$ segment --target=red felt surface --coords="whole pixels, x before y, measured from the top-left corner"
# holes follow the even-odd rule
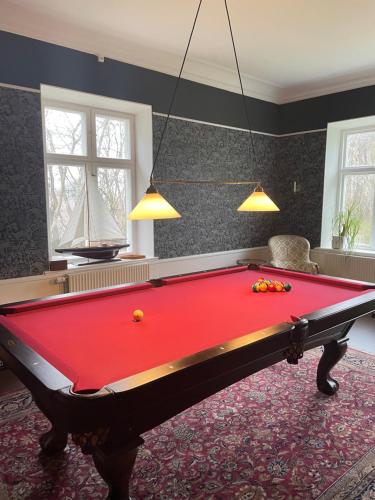
[[[290,315],[299,316],[354,297],[366,292],[350,286],[346,287],[323,283],[318,280],[306,280],[273,272],[238,270],[237,271],[194,280],[179,282],[170,279],[164,287],[143,289],[123,294],[93,296],[92,300],[84,300],[11,314],[0,321],[5,322],[8,328],[74,382],[76,390],[96,389],[120,379],[200,351],[229,340],[281,322],[290,321]],[[260,276],[291,282],[293,289],[290,293],[253,293],[250,285]],[[136,309],[142,309],[145,315],[143,321],[136,323],[132,321],[132,312]]]

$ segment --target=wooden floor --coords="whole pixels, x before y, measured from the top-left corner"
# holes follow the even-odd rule
[[[370,353],[375,355],[375,319],[371,316],[367,316],[358,320],[349,333],[349,347]],[[0,371],[0,396],[7,393],[13,392],[24,387],[13,374],[9,370],[5,369]]]

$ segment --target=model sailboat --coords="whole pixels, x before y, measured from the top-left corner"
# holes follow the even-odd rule
[[[85,257],[91,259],[100,259],[104,261],[113,260],[117,255],[120,249],[130,246],[124,242],[124,235],[105,203],[98,189],[87,190],[83,186],[74,209],[68,225],[60,240],[60,247],[54,250],[59,253],[69,253],[76,256]]]

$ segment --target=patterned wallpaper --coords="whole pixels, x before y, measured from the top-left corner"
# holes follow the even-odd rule
[[[40,100],[39,94],[0,87],[0,279],[40,274],[48,268],[48,255],[44,173]]]
[[[240,213],[236,210],[241,203],[250,193],[255,186],[159,185],[158,189],[182,215],[181,219],[155,221],[155,255],[164,258],[242,248],[261,245],[272,235],[272,229],[281,216],[277,213],[263,214]],[[269,136],[256,134],[254,138],[261,164],[257,168],[251,158],[251,166],[248,165],[248,134],[241,131],[175,119],[170,119],[155,173],[156,179],[223,180],[261,180],[264,186],[277,203],[279,199],[274,181],[274,172],[277,166],[276,159],[276,138]],[[157,147],[165,117],[154,116],[154,147]]]
[[[182,215],[181,219],[155,221],[155,255],[164,258],[266,245],[269,237],[275,234],[297,234],[305,236],[310,240],[311,246],[319,246],[323,187],[325,148],[325,132],[307,134],[278,138],[254,133],[254,140],[260,165],[255,166],[253,157],[248,167],[248,136],[246,132],[180,120],[170,119],[154,177],[169,179],[260,180],[265,190],[280,208],[280,213],[240,213],[235,210],[251,191],[251,186],[225,186],[167,185],[159,186],[160,190]],[[154,115],[154,148],[158,145],[160,134],[165,118]],[[301,185],[301,193],[293,194],[293,180]]]
[[[157,179],[260,180],[265,189],[281,209],[281,213],[239,213],[236,209],[252,190],[252,186],[160,185],[159,189],[183,216],[178,220],[155,221],[155,255],[165,258],[266,245],[269,237],[275,234],[298,234],[306,236],[314,247],[319,245],[321,218],[326,133],[322,132],[278,138],[254,133],[254,139],[260,163],[257,167],[252,157],[248,166],[248,133],[236,130],[171,118],[155,173]],[[39,274],[48,268],[48,254],[40,98],[38,94],[0,87],[0,279]],[[157,146],[165,117],[154,116],[154,147]],[[293,180],[301,184],[301,193],[293,194]]]
[[[326,131],[321,132],[308,133],[278,138],[277,165],[275,182],[280,196],[280,215],[279,226],[274,228],[275,234],[295,234],[304,236],[309,240],[312,248],[320,245],[322,210],[324,180]],[[293,181],[300,185],[300,192],[293,194]]]

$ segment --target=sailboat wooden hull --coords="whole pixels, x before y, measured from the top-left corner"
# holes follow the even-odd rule
[[[61,248],[55,249],[56,252],[64,254],[70,254],[76,256],[92,259],[109,260],[115,258],[118,254],[121,248],[129,247],[129,244],[123,244],[119,245],[96,246],[76,248]]]

